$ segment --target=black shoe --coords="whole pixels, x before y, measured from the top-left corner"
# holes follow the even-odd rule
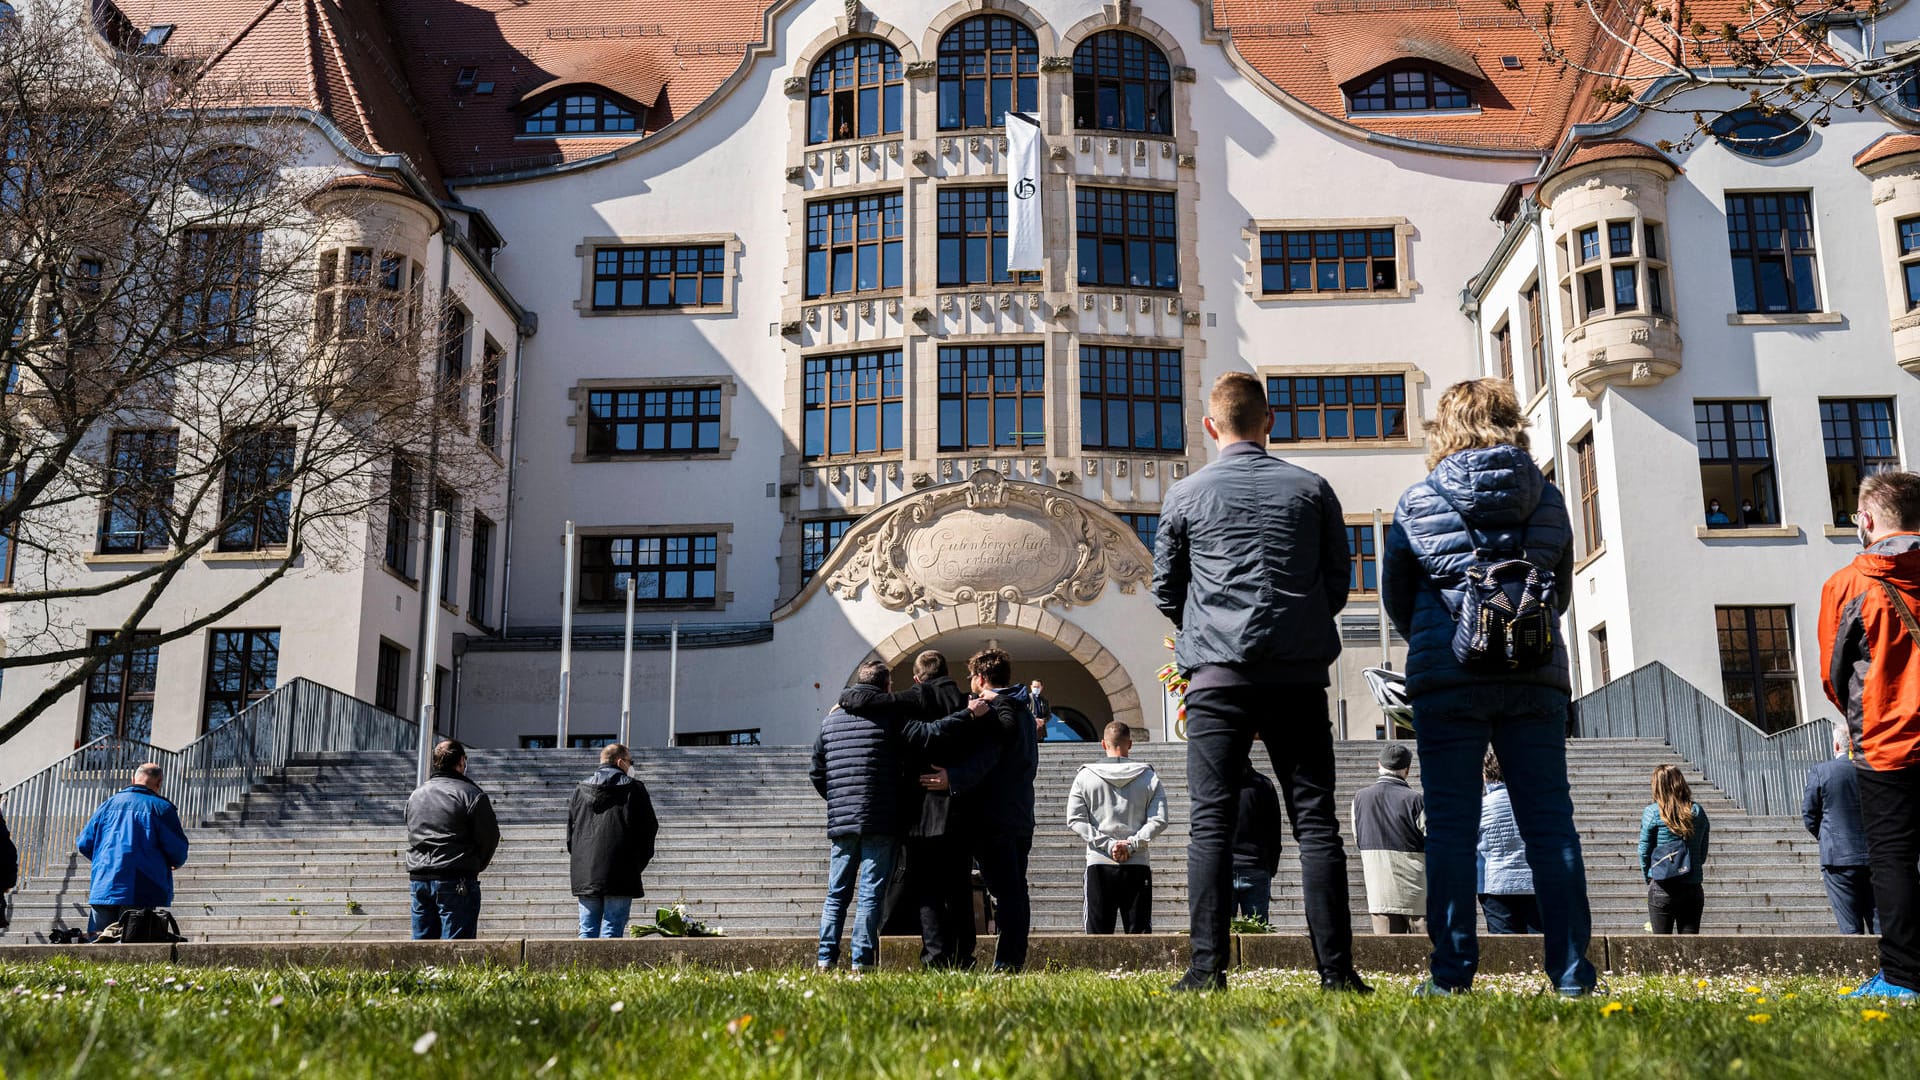
[[[1362,995],[1374,993],[1373,988],[1368,985],[1354,972],[1350,971],[1337,976],[1322,976],[1321,987],[1324,991],[1353,993]]]
[[[1176,993],[1188,993],[1226,990],[1226,976],[1222,973],[1204,973],[1188,970],[1181,979],[1170,987],[1170,991]]]

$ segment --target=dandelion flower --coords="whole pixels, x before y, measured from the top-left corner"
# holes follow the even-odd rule
[[[1624,1010],[1625,1006],[1621,1001],[1609,1001],[1600,1011],[1602,1016],[1609,1017],[1619,1012]]]
[[[430,1051],[438,1040],[437,1032],[429,1030],[416,1039],[411,1047],[416,1055],[424,1055]]]
[[[1876,1009],[1863,1009],[1861,1012],[1861,1017],[1863,1021],[1868,1021],[1883,1022],[1890,1018],[1890,1013]]]
[[[1744,988],[1744,993],[1755,994],[1762,993],[1762,989],[1758,986],[1750,985]]]
[[[1697,980],[1695,986],[1700,989],[1709,989],[1710,983],[1708,979],[1703,978]]]
[[[1765,1023],[1769,1022],[1771,1018],[1770,1014],[1764,1013],[1749,1014],[1746,1018],[1749,1022],[1758,1023]]]

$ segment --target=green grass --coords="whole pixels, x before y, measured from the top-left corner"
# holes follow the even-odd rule
[[[540,973],[517,969],[459,969],[377,973],[338,970],[226,971],[59,962],[0,965],[0,1077],[85,1076],[613,1077],[1055,1076],[1272,1077],[1335,1075],[1479,1080],[1486,1077],[1892,1077],[1912,1075],[1920,1040],[1920,1008],[1842,1001],[1836,980],[1805,977],[1721,979],[1621,978],[1596,1000],[1568,1001],[1539,993],[1537,980],[1495,977],[1466,999],[1414,999],[1407,978],[1382,977],[1372,998],[1324,995],[1301,973],[1248,972],[1229,993],[1195,998],[1164,993],[1172,975],[1034,974],[1018,977],[886,973],[860,980],[792,971],[733,974],[661,971]]]

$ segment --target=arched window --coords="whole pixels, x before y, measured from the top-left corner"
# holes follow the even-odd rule
[[[1351,113],[1463,110],[1472,108],[1474,103],[1470,91],[1450,73],[1436,67],[1418,66],[1404,66],[1378,72],[1370,79],[1349,84],[1348,91]]]
[[[1076,128],[1162,134],[1171,134],[1171,85],[1169,64],[1163,52],[1142,36],[1118,30],[1106,30],[1093,35],[1076,48],[1073,58],[1073,95],[1074,121]]]
[[[896,133],[902,131],[904,74],[897,49],[878,39],[867,38],[842,42],[814,64],[811,71],[808,122],[808,144]]]
[[[1000,126],[1008,110],[1031,112],[1037,108],[1038,46],[1031,29],[1004,15],[978,15],[958,23],[942,36],[937,55],[938,97],[938,129],[943,130]]]
[[[588,90],[568,92],[554,96],[539,108],[522,117],[521,133],[528,134],[638,133],[643,130],[645,108],[631,107],[600,92]]]

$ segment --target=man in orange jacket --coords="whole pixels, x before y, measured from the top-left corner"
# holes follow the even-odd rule
[[[1849,727],[1876,905],[1881,913],[1881,971],[1853,992],[1854,997],[1920,998],[1920,828],[1920,624],[1915,613],[1920,610],[1920,473],[1894,472],[1871,476],[1861,484],[1855,521],[1865,550],[1828,580],[1823,589],[1819,627],[1824,688],[1828,698],[1843,710]]]

